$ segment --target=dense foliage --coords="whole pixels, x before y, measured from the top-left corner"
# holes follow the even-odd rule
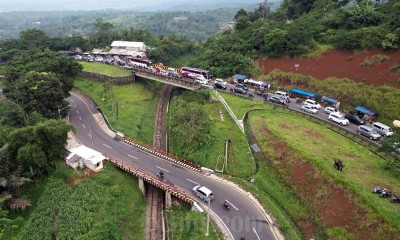
[[[221,77],[226,77],[238,72],[249,73],[250,68],[249,59],[255,59],[261,56],[274,57],[287,56],[298,56],[305,55],[316,50],[320,45],[327,45],[333,48],[347,50],[363,50],[375,48],[390,49],[400,48],[400,19],[397,15],[400,11],[400,0],[374,2],[367,0],[354,1],[320,0],[307,1],[297,0],[285,0],[277,10],[273,12],[259,9],[249,12],[242,9],[235,16],[236,24],[235,29],[218,35],[207,40],[194,63],[199,66],[214,70]]]
[[[203,147],[210,143],[210,120],[207,115],[203,105],[209,98],[209,93],[205,91],[203,92],[184,92],[182,96],[174,102],[172,107],[175,114],[174,117],[169,120],[169,135],[175,149],[174,153],[179,156],[188,159],[196,159],[200,158],[199,155],[206,154]]]

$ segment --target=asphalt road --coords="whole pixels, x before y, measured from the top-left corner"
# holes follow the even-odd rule
[[[324,111],[324,107],[320,108],[317,114],[308,113],[303,111],[302,110],[303,101],[300,103],[296,103],[295,99],[291,99],[291,102],[286,105],[290,109],[305,113],[316,118],[324,120],[329,121],[328,118],[329,114],[325,114]],[[334,125],[340,128],[346,129],[354,133],[355,134],[357,134],[357,131],[358,125],[355,124],[350,122],[349,125],[345,126],[330,121],[332,125]],[[235,87],[235,84],[232,84],[228,83],[228,87],[224,90],[220,89],[216,89],[216,90],[229,93],[229,89]],[[379,141],[376,141],[368,139],[367,137],[361,136],[364,140],[370,142],[370,143],[375,145],[379,144]],[[262,96],[256,95],[252,89],[248,91],[253,94],[255,99],[261,100],[262,101],[264,100]],[[214,81],[210,81],[208,85],[210,86],[214,86]],[[272,93],[274,92],[268,92],[268,97],[270,97],[275,94]],[[238,95],[242,95],[237,93],[236,93]]]
[[[239,239],[243,237],[246,239],[275,239],[274,235],[268,223],[266,218],[254,203],[246,196],[227,185],[222,182],[214,180],[209,177],[176,165],[152,155],[147,154],[131,147],[128,145],[115,140],[104,133],[98,126],[89,109],[90,106],[86,105],[84,101],[75,95],[73,95],[66,100],[70,103],[69,121],[75,126],[76,130],[75,136],[85,145],[94,149],[106,155],[115,157],[123,162],[149,174],[155,177],[161,168],[165,175],[164,181],[192,195],[191,189],[198,184],[205,186],[212,190],[215,196],[214,200],[211,201],[211,210],[222,220],[229,230],[234,239]],[[230,210],[226,210],[223,204],[226,198],[231,204]],[[205,203],[198,199],[205,207]]]

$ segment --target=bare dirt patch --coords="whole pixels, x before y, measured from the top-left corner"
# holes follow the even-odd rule
[[[360,208],[355,201],[351,193],[341,186],[332,182],[329,178],[317,170],[309,163],[302,159],[294,152],[290,148],[287,144],[278,138],[265,126],[264,122],[260,119],[256,123],[262,129],[255,134],[257,135],[268,135],[270,140],[268,142],[277,154],[277,157],[271,161],[275,170],[279,172],[285,181],[304,204],[310,211],[310,218],[299,220],[300,221],[293,220],[302,233],[305,238],[311,238],[318,237],[319,227],[327,228],[340,227],[345,229],[350,233],[356,235],[356,239],[383,239],[379,232],[379,224],[366,224],[372,218],[365,210]],[[386,239],[392,239],[392,235]]]
[[[392,69],[400,64],[400,50],[389,51],[373,50],[364,52],[356,53],[345,51],[331,50],[326,53],[317,57],[309,58],[293,58],[285,57],[274,59],[259,59],[258,62],[263,74],[267,74],[276,68],[286,72],[290,72],[313,77],[322,80],[329,77],[346,78],[356,82],[361,82],[370,85],[378,86],[389,85],[400,89],[400,72],[393,71]],[[384,55],[389,57],[386,60],[372,65],[364,68],[363,63],[368,59],[377,55]],[[295,64],[299,64],[299,68],[295,68]]]

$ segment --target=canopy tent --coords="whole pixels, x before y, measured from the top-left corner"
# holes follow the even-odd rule
[[[249,79],[247,83],[253,86],[262,87],[263,87],[263,85],[265,82],[260,81],[253,79]]]
[[[271,85],[269,82],[263,82],[261,86],[269,89]]]
[[[334,104],[335,104],[339,101],[325,96],[322,96],[322,101],[325,101],[330,102]]]
[[[292,90],[291,88],[291,93],[294,94],[302,95],[303,96],[310,97],[314,99],[315,99],[319,96],[318,95],[314,93],[308,92],[295,88],[293,88]]]
[[[370,110],[360,106],[356,107],[355,110],[359,112],[367,115],[375,116],[378,115],[374,112]]]
[[[231,77],[235,80],[233,81],[235,81],[239,83],[247,82],[249,79],[249,77],[245,75],[241,74],[236,74]]]

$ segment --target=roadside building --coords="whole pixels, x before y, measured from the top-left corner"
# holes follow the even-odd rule
[[[146,57],[146,51],[148,48],[143,42],[139,42],[119,41],[114,41],[111,45],[111,49],[108,54],[115,55],[119,55],[137,57]]]
[[[103,167],[103,161],[107,158],[99,152],[96,151],[83,145],[79,145],[81,146],[71,148],[67,150],[68,156],[66,157],[66,161],[67,165],[72,166],[70,167],[77,168],[78,166],[82,167],[84,166],[90,169],[95,172],[96,172],[100,171]]]

